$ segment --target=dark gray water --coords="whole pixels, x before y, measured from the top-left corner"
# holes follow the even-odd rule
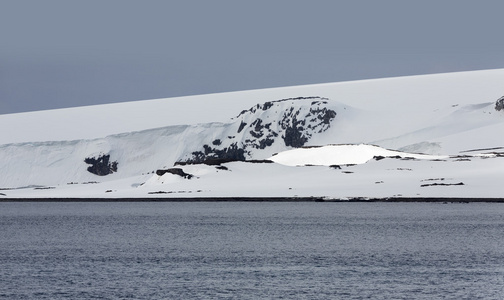
[[[7,299],[218,299],[442,299],[504,299],[504,205],[480,203],[465,204],[391,203],[195,203],[0,203],[0,299]]]

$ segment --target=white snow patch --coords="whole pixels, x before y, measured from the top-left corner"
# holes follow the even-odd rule
[[[318,165],[322,166],[339,165],[362,164],[367,162],[378,156],[387,157],[392,157],[396,156],[404,158],[425,159],[442,159],[448,156],[439,156],[419,154],[408,153],[384,149],[378,146],[361,144],[359,145],[332,145],[319,147],[301,148],[286,151],[276,154],[268,159],[277,163],[289,166]]]

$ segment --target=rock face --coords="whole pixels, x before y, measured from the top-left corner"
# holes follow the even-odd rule
[[[88,164],[92,164],[86,169],[91,173],[99,176],[103,176],[111,174],[118,171],[117,170],[118,162],[116,161],[110,161],[110,155],[101,155],[97,157],[93,157],[85,158],[84,162]]]
[[[242,161],[252,157],[251,152],[263,150],[277,143],[281,143],[286,147],[298,148],[304,146],[314,134],[322,133],[330,127],[332,120],[337,116],[337,112],[327,107],[328,99],[319,97],[298,97],[266,102],[262,104],[258,104],[251,108],[240,113],[229,126],[226,136],[219,136],[210,143],[203,145],[201,150],[192,152],[190,156],[184,158],[179,162],[194,163],[203,163],[210,160],[221,159]]]
[[[230,161],[241,161],[245,160],[244,149],[238,147],[236,143],[232,143],[229,147],[222,148],[224,149],[213,148],[207,145],[203,145],[204,150],[200,151],[192,152],[193,159],[187,161],[187,162],[194,163],[200,163],[209,162],[208,164],[212,165],[211,161],[221,160]]]
[[[504,96],[500,98],[496,101],[495,108],[498,111],[504,110]]]
[[[156,171],[157,176],[161,176],[167,173],[169,173],[180,176],[187,179],[191,179],[194,175],[186,173],[180,168],[172,168],[164,170],[161,169]]]

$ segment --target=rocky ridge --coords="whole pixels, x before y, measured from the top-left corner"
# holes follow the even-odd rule
[[[204,144],[201,150],[195,151],[181,159],[179,163],[202,163],[206,161],[223,159],[243,161],[247,159],[254,159],[253,154],[274,146],[288,149],[303,147],[313,135],[323,132],[330,128],[332,120],[336,117],[337,113],[328,106],[328,99],[320,97],[297,97],[265,102],[257,105],[247,110],[243,110],[226,129],[222,134],[209,143]]]

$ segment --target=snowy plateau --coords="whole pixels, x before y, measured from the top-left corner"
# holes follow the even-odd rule
[[[504,69],[391,78],[300,86],[140,101],[13,114],[0,115],[0,199],[237,199],[297,199],[310,198],[322,200],[387,199],[445,199],[450,198],[503,199],[504,159]]]

